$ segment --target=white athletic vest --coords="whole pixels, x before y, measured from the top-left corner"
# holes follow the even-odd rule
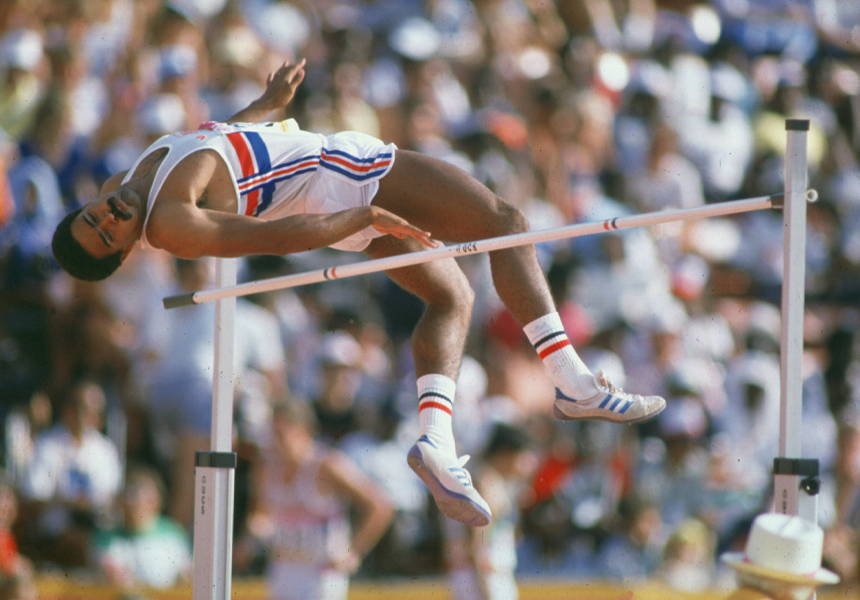
[[[333,495],[321,495],[317,485],[319,469],[327,451],[315,443],[313,447],[313,459],[304,464],[291,482],[284,482],[278,459],[268,459],[265,466],[265,488],[262,492],[264,502],[271,512],[277,532],[271,542],[271,558],[275,560],[321,566],[331,558],[343,555],[350,545],[350,529],[347,504]]]
[[[206,122],[197,131],[184,131],[166,135],[155,142],[140,156],[124,178],[123,184],[129,180],[145,157],[158,149],[167,148],[168,152],[159,165],[149,194],[141,242],[144,248],[149,246],[145,231],[154,202],[169,174],[187,156],[200,150],[214,150],[223,158],[231,174],[238,201],[238,213],[270,220],[306,212],[305,200],[314,185],[314,176],[321,171],[355,187],[378,181],[389,171],[393,162],[395,146],[358,132],[344,132],[329,136],[302,131],[293,118],[283,122],[255,124],[240,123],[234,124]]]

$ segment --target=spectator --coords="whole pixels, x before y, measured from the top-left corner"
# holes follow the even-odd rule
[[[645,167],[640,173],[629,178],[630,188],[629,192],[640,212],[651,212],[668,209],[690,208],[702,205],[704,201],[704,192],[700,172],[687,157],[682,154],[678,144],[678,134],[664,123],[660,123],[653,133]]]
[[[39,596],[34,577],[32,573],[7,576],[0,576],[0,600],[38,600]]]
[[[642,453],[644,459],[637,472],[637,491],[659,509],[662,523],[672,532],[690,517],[703,517],[709,508],[707,487],[709,466],[705,436],[708,426],[707,418],[698,398],[675,396],[660,417],[656,427],[657,438],[647,439],[648,449]]]
[[[715,573],[715,555],[717,540],[715,533],[707,524],[697,519],[688,519],[674,530],[665,544],[662,561],[657,574],[673,589],[693,593],[703,593],[712,587]]]
[[[734,458],[737,481],[756,488],[761,488],[767,480],[779,435],[778,423],[779,405],[779,367],[778,356],[770,352],[757,349],[754,345],[775,342],[765,330],[765,315],[770,316],[772,307],[760,305],[750,314],[755,317],[747,334],[747,345],[753,347],[734,356],[727,366],[726,383],[727,402],[722,411],[714,417],[717,432],[725,435]]]
[[[212,374],[214,323],[213,306],[199,309],[180,309],[166,314],[160,332],[167,338],[157,346],[158,358],[144,382],[143,406],[150,424],[159,463],[170,465],[168,484],[170,495],[166,513],[189,528],[192,522],[194,485],[189,473],[193,467],[194,452],[208,447],[211,426]],[[206,261],[177,261],[178,284],[181,291],[199,289],[209,281],[211,265]]]
[[[482,453],[480,466],[476,472],[475,485],[492,509],[494,517],[488,529],[477,530],[455,523],[445,523],[448,536],[446,542],[447,576],[453,597],[458,600],[516,600],[520,595],[514,574],[516,566],[517,529],[520,513],[518,504],[520,489],[535,467],[534,455],[529,449],[529,442],[526,432],[519,426],[500,422],[495,425]]]
[[[187,533],[178,522],[163,515],[162,510],[166,490],[159,474],[148,467],[136,467],[129,470],[122,496],[122,520],[116,528],[100,529],[94,537],[91,552],[96,567],[110,583],[125,589],[132,589],[140,587],[168,588],[190,577],[192,563],[191,542]]]
[[[0,578],[20,576],[32,572],[32,566],[29,561],[20,554],[15,536],[13,532],[18,516],[18,499],[14,488],[4,475],[0,473]]]
[[[349,579],[388,527],[393,515],[392,505],[380,488],[345,455],[313,441],[315,427],[313,413],[306,404],[293,400],[277,404],[274,408],[271,446],[263,448],[252,468],[251,505],[247,535],[237,548],[240,565],[251,555],[254,544],[261,544],[268,551],[267,579],[270,597],[276,600],[329,600],[346,599]],[[357,509],[358,520],[354,528],[350,527],[350,508]]]
[[[371,425],[346,436],[339,447],[345,453],[383,489],[394,505],[395,513],[391,525],[365,562],[363,567],[367,572],[379,575],[418,575],[424,573],[439,560],[434,543],[439,533],[435,523],[427,518],[431,498],[422,482],[414,476],[402,456],[409,446],[402,433],[414,428],[415,424],[406,419],[398,406],[398,399],[406,393],[387,398],[372,410],[372,416],[367,419]]]
[[[27,516],[35,526],[31,531],[34,535],[43,559],[64,567],[83,566],[90,535],[99,520],[104,519],[112,507],[122,482],[122,466],[118,449],[100,430],[103,425],[105,402],[104,392],[98,384],[85,380],[74,385],[63,405],[60,422],[37,437],[32,462],[26,470],[22,484]]]
[[[40,75],[44,54],[44,42],[42,34],[36,30],[22,28],[4,32],[0,44],[0,116],[0,127],[14,140],[19,140],[35,118],[36,109],[44,91],[44,84]]]
[[[87,139],[74,129],[72,96],[70,91],[58,85],[52,85],[45,93],[38,106],[33,124],[26,132],[20,144],[22,157],[38,157],[50,165],[56,175],[59,191],[62,192],[64,208],[79,206],[82,202],[78,196],[79,190],[88,190],[88,185],[94,187],[95,183],[89,180],[88,147]]]
[[[660,555],[664,542],[664,525],[658,505],[641,496],[634,494],[622,500],[618,508],[619,525],[616,531],[611,532],[601,544],[596,554],[593,567],[594,576],[614,581],[645,580],[656,573],[660,560]]]
[[[47,250],[49,231],[56,226],[64,210],[57,178],[51,166],[38,156],[28,156],[17,160],[8,171],[8,181],[15,205],[12,211],[13,217],[0,237],[0,252],[3,256],[6,283],[24,290],[35,286],[32,284],[43,284],[53,272],[53,266]]]
[[[710,109],[706,115],[687,115],[678,125],[681,148],[700,170],[706,197],[710,200],[722,200],[734,198],[741,188],[753,157],[753,131],[749,117],[739,105],[745,99],[747,82],[735,68],[725,64],[715,64],[710,73]]]
[[[361,368],[361,348],[357,341],[346,331],[336,331],[324,335],[320,342],[320,361],[321,367],[320,388],[312,403],[319,429],[319,435],[330,444],[336,445],[348,434],[355,431],[361,427],[360,417],[361,412],[357,396],[362,374]]]
[[[860,546],[858,546],[858,531],[860,531],[860,430],[856,406],[850,405],[841,414],[841,422],[838,433],[837,454],[830,474],[825,471],[824,482],[834,489],[835,519],[825,530],[823,559],[840,577],[845,584],[850,585],[855,582],[860,574]]]

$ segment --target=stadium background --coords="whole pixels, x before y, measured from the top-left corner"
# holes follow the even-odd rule
[[[50,233],[62,214],[96,197],[105,178],[127,167],[152,140],[165,133],[228,117],[260,93],[266,76],[285,60],[307,57],[307,78],[285,116],[316,132],[356,129],[457,164],[528,213],[532,229],[777,192],[781,188],[785,117],[810,118],[810,181],[822,197],[809,211],[804,378],[804,453],[822,460],[821,525],[826,529],[825,564],[842,575],[845,594],[856,594],[860,522],[860,371],[856,349],[860,262],[860,4],[835,0],[289,0],[6,0],[0,8],[0,413],[3,417],[3,489],[11,489],[21,510],[11,529],[45,597],[109,597],[116,588],[87,586],[108,576],[92,551],[92,537],[118,523],[123,474],[142,465],[158,473],[166,487],[164,510],[188,534],[192,451],[206,446],[211,376],[211,314],[204,308],[165,313],[160,298],[208,282],[212,265],[140,252],[106,284],[80,285],[59,272],[49,252]],[[752,516],[767,508],[776,443],[778,306],[781,265],[781,214],[765,213],[541,246],[539,250],[572,341],[590,365],[604,368],[628,388],[665,394],[670,406],[658,421],[634,429],[553,423],[547,411],[552,391],[524,338],[491,289],[485,256],[461,261],[478,295],[457,401],[459,445],[477,458],[497,421],[521,425],[532,435],[535,470],[521,488],[517,556],[523,597],[652,597],[724,595],[734,580],[716,556],[742,544]],[[267,433],[270,403],[291,394],[317,410],[324,439],[351,455],[392,496],[399,512],[392,529],[355,579],[353,596],[445,596],[446,529],[400,457],[413,441],[416,415],[407,337],[422,307],[378,275],[240,301],[236,437],[239,456],[236,531],[246,533],[247,470]],[[100,434],[111,456],[67,498],[35,482],[41,442],[72,415]],[[352,255],[324,252],[242,261],[241,278],[264,277],[358,259]],[[263,548],[236,568],[237,597],[262,597]],[[66,521],[42,521],[47,506],[65,514]],[[174,573],[181,597],[187,568]]]

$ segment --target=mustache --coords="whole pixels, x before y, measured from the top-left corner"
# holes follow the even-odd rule
[[[119,219],[127,221],[131,219],[133,215],[130,212],[124,211],[119,207],[114,198],[108,198],[108,204],[110,208],[113,215]]]

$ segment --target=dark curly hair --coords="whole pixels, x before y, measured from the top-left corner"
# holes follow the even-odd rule
[[[74,278],[87,281],[99,281],[105,279],[117,270],[122,263],[121,250],[103,258],[96,258],[89,254],[78,241],[73,238],[71,231],[71,223],[83,209],[77,209],[66,216],[59,224],[54,233],[52,241],[52,249],[55,259],[62,269]]]

